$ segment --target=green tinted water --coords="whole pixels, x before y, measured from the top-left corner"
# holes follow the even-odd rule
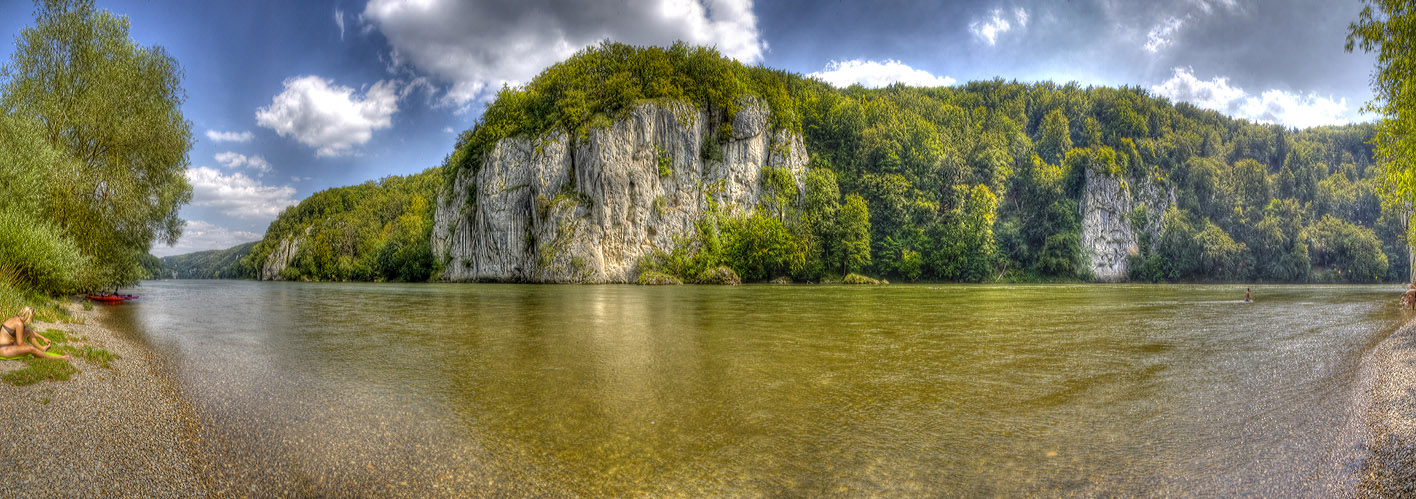
[[[1238,286],[943,286],[833,287],[793,286],[693,287],[327,284],[177,281],[144,283],[140,302],[113,308],[108,321],[163,351],[202,419],[206,443],[237,492],[277,489],[334,495],[351,489],[399,494],[752,495],[929,495],[1121,493],[1328,495],[1346,490],[1361,455],[1366,353],[1404,318],[1395,305],[1399,287],[1258,287],[1250,305]]]

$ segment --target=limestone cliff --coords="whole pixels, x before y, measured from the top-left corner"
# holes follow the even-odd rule
[[[722,143],[707,111],[679,102],[640,104],[624,117],[574,140],[564,131],[536,137],[513,137],[500,140],[476,169],[464,169],[438,199],[431,245],[435,258],[443,259],[443,281],[482,281],[620,283],[637,279],[639,259],[657,250],[670,250],[716,203],[724,213],[748,213],[760,204],[763,194],[761,178],[764,167],[785,168],[796,180],[798,190],[803,192],[807,155],[800,135],[770,129],[770,112],[765,104],[751,100],[732,118],[730,135]],[[722,155],[704,153],[703,147],[721,148]]]
[[[1096,280],[1106,282],[1126,281],[1129,271],[1129,257],[1140,253],[1140,238],[1132,219],[1132,214],[1138,206],[1144,206],[1147,217],[1139,222],[1140,228],[1151,234],[1152,245],[1158,240],[1163,213],[1176,202],[1173,190],[1164,190],[1152,178],[1130,179],[1095,171],[1089,168],[1085,172],[1085,188],[1080,205],[1082,220],[1081,238],[1082,257]]]
[[[292,234],[282,239],[279,244],[269,255],[262,266],[259,276],[261,280],[283,280],[281,274],[295,256],[311,229],[307,227],[304,231],[304,235]]]

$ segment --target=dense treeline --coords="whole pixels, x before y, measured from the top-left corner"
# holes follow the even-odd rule
[[[150,274],[155,278],[204,279],[234,279],[255,277],[242,264],[242,260],[259,243],[255,241],[225,249],[202,251],[160,258],[157,268],[150,270]]]
[[[742,65],[710,50],[682,45],[660,48],[605,43],[551,67],[524,87],[503,89],[474,128],[463,133],[444,170],[449,177],[463,168],[477,168],[484,153],[500,138],[563,129],[578,137],[589,127],[604,126],[642,100],[683,99],[707,108],[720,133],[746,98],[762,99],[773,109],[773,127],[802,132],[811,155],[805,197],[773,188],[782,172],[764,171],[763,184],[780,206],[764,206],[750,217],[709,216],[677,249],[646,261],[645,268],[688,280],[723,265],[752,281],[787,275],[800,280],[830,279],[858,270],[904,279],[978,281],[1088,278],[1079,235],[1085,170],[1116,177],[1130,184],[1148,183],[1175,195],[1176,204],[1162,213],[1140,208],[1130,215],[1137,228],[1159,219],[1165,228],[1157,234],[1143,233],[1130,265],[1133,281],[1363,281],[1404,279],[1407,273],[1405,208],[1379,202],[1370,140],[1375,128],[1367,124],[1302,130],[1238,120],[1184,103],[1174,104],[1140,89],[986,81],[951,87],[836,88],[796,74]]]
[[[154,242],[175,242],[183,227],[177,209],[191,198],[191,189],[183,175],[191,142],[190,126],[179,111],[184,98],[179,64],[160,47],[140,47],[129,36],[128,19],[95,9],[91,0],[50,0],[37,3],[35,25],[22,29],[11,59],[0,71],[0,209],[0,298],[8,308],[23,291],[55,295],[129,284],[148,275],[143,265]]]
[[[301,239],[300,249],[294,253],[289,265],[280,272],[280,277],[289,280],[346,281],[427,281],[436,269],[430,246],[433,208],[442,179],[436,168],[415,175],[387,177],[358,185],[327,189],[314,194],[296,205],[285,209],[270,225],[264,237],[239,262],[240,277],[257,277],[273,251],[277,250],[283,240],[292,236]]]

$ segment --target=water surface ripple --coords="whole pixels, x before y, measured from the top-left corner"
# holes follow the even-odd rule
[[[1255,286],[1256,303],[1244,304],[1239,286],[1052,285],[1048,286],[895,285],[884,287],[778,286],[698,287],[264,283],[235,281],[144,282],[141,301],[114,308],[108,320],[164,352],[201,415],[207,448],[225,464],[223,476],[239,494],[278,490],[329,496],[356,490],[383,495],[1011,495],[1024,494],[1333,495],[1351,491],[1353,467],[1361,462],[1364,358],[1400,322],[1395,286]]]

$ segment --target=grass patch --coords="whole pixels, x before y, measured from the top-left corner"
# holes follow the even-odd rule
[[[68,343],[71,339],[66,332],[61,330],[50,329],[40,332],[39,334],[51,340],[56,345]]]
[[[44,381],[67,381],[77,370],[72,364],[64,360],[45,358],[43,359],[32,359],[26,360],[27,367],[1,375],[0,380],[18,386],[25,386]]]
[[[104,368],[111,369],[110,363],[119,356],[110,352],[102,348],[95,348],[89,345],[81,347],[77,347],[65,345],[56,345],[52,350],[59,353],[68,355],[82,359],[91,364]]]

